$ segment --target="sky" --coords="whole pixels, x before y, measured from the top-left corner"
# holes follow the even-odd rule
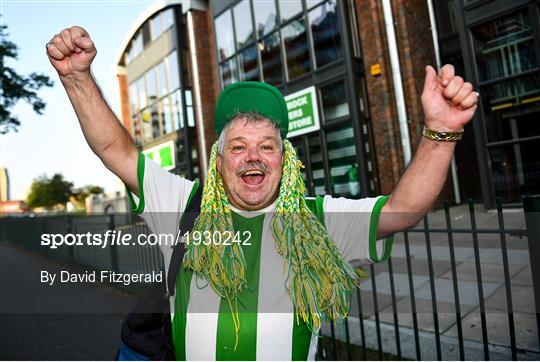
[[[116,57],[129,30],[137,18],[154,1],[46,1],[0,0],[0,22],[8,27],[7,40],[14,42],[18,47],[18,60],[6,62],[8,66],[12,67],[21,75],[26,76],[32,72],[45,73],[55,82],[53,88],[43,88],[37,93],[47,104],[43,115],[38,115],[23,101],[19,102],[13,110],[21,123],[18,132],[11,132],[6,135],[0,135],[0,164],[8,169],[10,181],[11,199],[24,199],[33,179],[43,174],[50,176],[55,173],[60,173],[76,187],[92,184],[104,187],[106,191],[120,190],[123,186],[118,178],[105,168],[86,143],[72,107],[55,71],[45,54],[45,45],[52,37],[63,29],[75,25],[81,26],[87,30],[96,45],[97,54],[92,66],[92,71],[105,96],[115,113],[119,116],[119,91],[115,73]]]

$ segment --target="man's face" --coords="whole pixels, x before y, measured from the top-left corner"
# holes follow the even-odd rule
[[[223,154],[218,156],[217,167],[222,177],[227,195],[231,204],[241,209],[249,211],[258,210],[271,204],[277,196],[282,172],[282,153],[279,146],[278,135],[274,126],[269,122],[245,122],[245,119],[240,119],[233,127],[228,129],[225,139]]]

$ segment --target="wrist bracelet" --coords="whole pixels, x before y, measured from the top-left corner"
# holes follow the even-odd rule
[[[451,132],[443,132],[432,130],[424,126],[422,134],[422,136],[426,138],[434,141],[447,142],[456,142],[462,139],[463,133],[465,131]]]

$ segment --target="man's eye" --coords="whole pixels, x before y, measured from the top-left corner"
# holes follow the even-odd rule
[[[244,147],[242,146],[233,146],[232,149],[234,151],[240,151],[244,149]]]
[[[269,151],[273,150],[274,148],[273,146],[269,145],[263,145],[261,148],[264,150]]]

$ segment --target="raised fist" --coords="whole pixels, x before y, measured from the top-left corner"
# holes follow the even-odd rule
[[[89,74],[90,66],[97,52],[93,42],[90,38],[86,30],[78,26],[64,29],[58,34],[54,36],[46,46],[47,51],[47,55],[51,63],[60,76],[84,76]]]
[[[466,124],[471,120],[477,108],[477,104],[479,99],[479,94],[475,92],[471,83],[465,81],[462,77],[455,75],[455,71],[452,65],[447,64],[442,67],[438,73],[430,66],[426,66],[426,75],[423,93],[421,98],[424,111],[426,126],[436,131],[451,132],[461,131]]]

